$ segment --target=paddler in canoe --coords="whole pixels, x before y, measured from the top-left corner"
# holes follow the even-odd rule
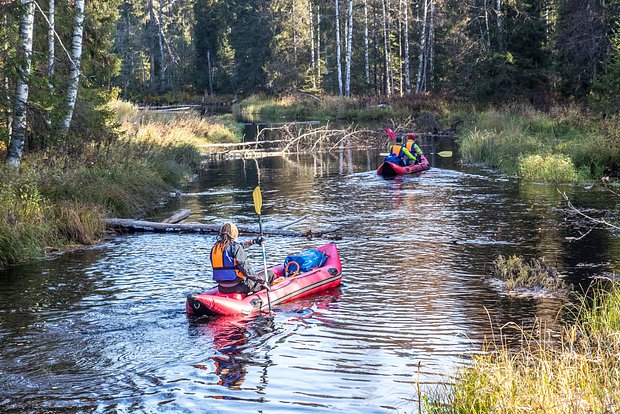
[[[390,153],[385,159],[386,162],[391,162],[398,165],[402,166],[406,166],[410,164],[410,160],[412,164],[416,162],[416,157],[403,145],[403,141],[402,136],[396,136],[396,143],[390,146]]]
[[[213,270],[213,280],[217,282],[219,292],[225,294],[240,293],[245,295],[259,291],[265,284],[264,275],[255,273],[248,261],[247,255],[244,249],[256,244],[261,245],[265,242],[263,237],[259,237],[245,241],[241,243],[237,241],[239,233],[237,226],[231,223],[226,223],[221,228],[216,242],[211,251],[210,257]],[[269,276],[269,284],[273,276],[272,272]]]
[[[407,137],[407,141],[405,145],[405,149],[411,153],[415,158],[415,162],[416,164],[420,163],[423,155],[423,153],[421,149],[417,144],[415,141],[415,137],[413,133],[409,133]]]

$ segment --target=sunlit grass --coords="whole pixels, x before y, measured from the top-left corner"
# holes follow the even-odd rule
[[[488,352],[474,357],[471,365],[459,371],[452,386],[442,390],[437,390],[425,397],[427,413],[544,413],[553,414],[612,413],[620,411],[620,289],[616,284],[609,293],[597,292],[591,304],[585,298],[577,311],[577,323],[562,329],[559,337],[541,325],[531,332],[520,329],[519,345],[509,345],[506,336],[501,335],[489,344]]]
[[[620,129],[618,125],[620,117],[601,121],[587,116],[581,111],[573,107],[554,108],[548,113],[543,113],[528,107],[521,106],[487,111],[476,115],[459,139],[460,150],[464,159],[476,163],[483,163],[529,180],[552,182],[571,182],[589,179],[599,179],[606,170],[620,171]]]
[[[110,107],[116,115],[117,123],[130,135],[140,140],[173,143],[183,142],[198,146],[208,142],[239,142],[242,136],[241,130],[242,126],[234,121],[230,115],[204,117],[194,111],[180,113],[149,110],[139,110],[134,104],[117,100],[110,103]]]
[[[0,267],[31,260],[48,250],[57,249],[67,245],[96,243],[104,234],[104,219],[111,216],[132,217],[142,215],[158,206],[164,193],[188,179],[191,173],[200,167],[202,160],[197,144],[205,142],[204,134],[217,135],[214,125],[192,116],[175,119],[139,110],[134,105],[116,101],[113,106],[117,112],[117,122],[125,131],[119,134],[105,133],[100,139],[77,142],[64,152],[29,153],[24,157],[19,172],[4,165],[0,166],[0,174],[3,178],[0,188]]]
[[[239,112],[250,114],[256,114],[269,117],[296,118],[338,119],[349,120],[381,120],[393,118],[404,119],[412,114],[406,107],[387,103],[383,103],[376,99],[364,98],[349,98],[334,96],[311,97],[307,96],[286,96],[279,98],[266,97],[259,95],[255,95],[243,100],[239,106]]]

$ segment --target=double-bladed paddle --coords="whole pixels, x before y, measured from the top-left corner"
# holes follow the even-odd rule
[[[259,226],[260,236],[263,236],[261,215],[262,201],[262,196],[260,186],[256,186],[253,192],[253,198],[255,210],[258,216],[259,222]],[[269,278],[267,269],[265,243],[264,240],[261,244],[262,250],[262,254],[264,270],[265,283],[267,294],[269,312],[271,313],[271,304],[269,290],[270,292]]]

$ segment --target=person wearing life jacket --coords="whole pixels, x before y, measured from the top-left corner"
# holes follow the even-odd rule
[[[396,143],[390,147],[390,155],[387,157],[397,157],[400,165],[404,166],[408,165],[409,160],[415,160],[415,158],[405,146],[403,146],[402,140],[402,136],[396,136]]]
[[[224,294],[237,293],[246,294],[257,292],[265,282],[264,278],[256,274],[248,262],[247,254],[244,249],[255,244],[261,245],[264,241],[264,237],[259,237],[239,243],[237,240],[239,232],[237,226],[231,223],[226,223],[221,228],[216,242],[211,251],[210,257],[213,270],[213,278],[218,284],[219,292]]]
[[[406,145],[405,143],[405,147],[415,158],[415,163],[420,163],[423,153],[422,151],[415,141],[415,137],[414,135],[410,133],[407,138],[408,138]]]

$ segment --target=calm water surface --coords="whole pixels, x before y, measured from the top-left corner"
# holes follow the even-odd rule
[[[576,223],[554,186],[521,183],[488,171],[460,166],[455,158],[435,158],[430,172],[386,181],[374,173],[380,159],[375,152],[338,151],[329,155],[211,162],[203,174],[157,218],[179,208],[191,208],[193,221],[219,224],[231,219],[242,225],[256,224],[251,193],[257,182],[257,165],[260,169],[264,226],[277,227],[308,214],[308,218],[290,228],[300,230],[339,225],[338,244],[343,264],[343,283],[341,288],[278,307],[272,316],[194,321],[187,318],[184,308],[185,295],[211,286],[208,255],[215,236],[142,234],[116,238],[93,249],[60,256],[0,273],[0,412],[95,412],[286,413],[291,412],[416,413],[418,380],[423,392],[433,391],[482,347],[483,340],[508,321],[529,324],[537,317],[553,324],[562,303],[556,300],[509,298],[482,280],[496,255],[543,256],[562,271],[568,281],[574,283],[620,268],[620,241],[605,230],[595,230],[579,242],[565,239],[588,229]],[[269,236],[267,244],[268,262],[279,263],[289,254],[330,241]],[[578,187],[566,187],[574,202],[595,216],[612,201],[605,194],[588,192]],[[255,264],[260,264],[260,249],[249,249]]]

